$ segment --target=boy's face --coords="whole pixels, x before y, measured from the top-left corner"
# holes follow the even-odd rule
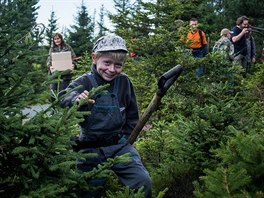
[[[103,55],[99,58],[96,58],[95,54],[93,52],[92,56],[93,64],[95,64],[97,69],[97,71],[101,76],[104,80],[109,81],[113,80],[115,77],[119,75],[122,71],[123,62],[122,61],[118,61],[114,59],[108,55]]]

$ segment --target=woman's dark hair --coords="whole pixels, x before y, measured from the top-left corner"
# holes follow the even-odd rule
[[[241,25],[245,19],[246,20],[249,21],[249,18],[246,16],[242,16],[238,18],[237,17],[236,24],[237,25]]]
[[[58,33],[54,33],[52,38],[53,46],[54,47],[56,47],[56,45],[54,41],[55,36],[56,37],[59,37],[61,40],[61,46],[65,46],[66,45],[64,40],[62,34]]]
[[[198,19],[196,18],[192,18],[188,21],[197,21],[198,23]]]

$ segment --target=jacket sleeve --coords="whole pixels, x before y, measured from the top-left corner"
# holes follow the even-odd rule
[[[73,49],[70,45],[67,45],[67,46],[69,50],[70,52],[71,50],[71,54],[72,62],[74,64],[75,70],[76,68],[76,61],[74,59],[77,57]]]
[[[137,102],[135,92],[132,84],[130,80],[128,78],[128,85],[127,90],[130,90],[127,92],[126,99],[126,109],[125,107],[126,120],[122,130],[122,133],[128,137],[132,132],[136,125],[139,119],[139,115]]]
[[[255,58],[256,56],[256,47],[255,40],[252,36],[251,39],[251,56],[252,54],[251,58]]]
[[[81,93],[85,90],[87,90],[89,91],[88,85],[90,85],[90,83],[88,77],[85,75],[82,76],[71,82],[69,86],[64,90],[62,90],[59,94],[60,101],[59,103],[62,108],[68,107],[72,106],[79,95]],[[76,90],[72,91],[72,90],[76,88],[77,88]],[[79,87],[79,88],[76,87],[80,86]]]
[[[74,51],[70,45],[69,48],[70,49],[72,58],[76,58],[76,55]]]
[[[229,52],[228,56],[229,54],[229,59],[232,60],[234,59],[234,47],[233,43],[230,42],[229,45]]]

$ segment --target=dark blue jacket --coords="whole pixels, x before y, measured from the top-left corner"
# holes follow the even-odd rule
[[[120,110],[124,111],[125,115],[124,117],[122,130],[120,133],[128,136],[130,135],[139,119],[137,102],[133,86],[128,76],[124,74],[120,74],[117,78],[120,78],[120,81],[118,91],[118,98]],[[59,97],[60,96],[80,85],[83,87],[73,92],[60,101],[60,106],[63,107],[72,106],[79,94],[85,90],[89,91],[93,88],[88,76],[88,75],[92,75],[88,73],[81,76],[76,79],[64,90],[59,93]],[[110,86],[106,88],[109,93],[113,91],[115,79],[109,82],[104,80],[98,73],[94,64],[92,67],[92,72],[98,85],[98,86],[103,85],[110,82]],[[83,105],[79,110],[84,111],[90,110],[90,105]],[[82,126],[82,123],[79,124]]]
[[[235,56],[239,55],[240,54],[244,56],[248,55],[247,54],[247,50],[246,37],[244,34],[242,38],[241,36],[241,39],[236,42],[233,42],[234,48],[234,52]],[[231,40],[232,42],[232,37],[234,37],[238,35],[242,32],[242,28],[241,30],[240,28],[236,26],[232,28]]]

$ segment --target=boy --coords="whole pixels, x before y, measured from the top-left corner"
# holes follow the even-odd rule
[[[122,38],[116,35],[108,35],[102,37],[97,40],[93,48],[92,55],[92,69],[91,73],[83,75],[72,82],[60,95],[80,85],[84,85],[80,89],[71,93],[66,97],[60,101],[62,107],[70,106],[74,103],[89,96],[89,91],[93,88],[108,83],[111,85],[106,88],[109,93],[102,95],[98,94],[91,99],[88,104],[83,105],[79,110],[86,111],[91,111],[90,115],[85,116],[84,120],[80,125],[81,130],[79,138],[80,143],[78,148],[85,152],[91,152],[99,154],[95,159],[87,158],[86,161],[78,161],[77,166],[81,171],[89,171],[97,165],[110,157],[118,156],[127,153],[131,153],[132,161],[128,163],[114,165],[112,169],[123,183],[133,189],[138,189],[144,185],[145,197],[151,197],[151,182],[149,174],[142,163],[139,155],[135,148],[126,141],[139,119],[136,98],[132,83],[126,75],[122,74],[123,65],[126,59],[128,51],[126,47],[125,42]],[[82,197],[99,197],[95,192],[88,192]],[[97,181],[96,184],[103,185]]]

